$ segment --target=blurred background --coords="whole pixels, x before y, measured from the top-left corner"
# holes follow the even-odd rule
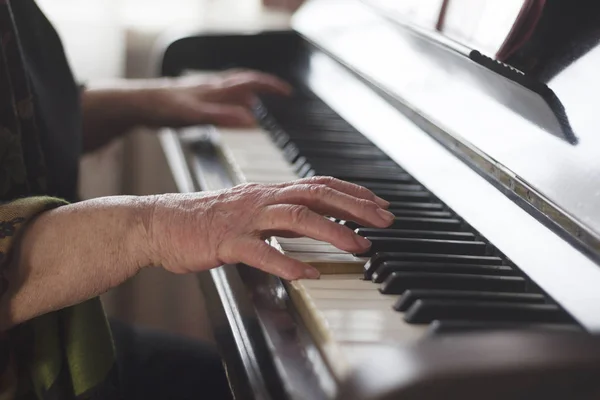
[[[297,0],[264,1],[258,0],[124,0],[37,0],[39,5],[54,24],[63,40],[67,54],[77,79],[83,83],[116,78],[143,78],[155,76],[157,69],[156,53],[160,42],[181,33],[190,31],[227,32],[289,29],[290,12],[283,8],[294,7]],[[143,272],[132,280],[104,295],[103,301],[109,316],[193,337],[211,340],[209,327],[205,319],[203,299],[193,276],[176,276],[157,269]],[[124,194],[142,195],[177,191],[157,138],[150,132],[140,129],[97,153],[84,157],[80,178],[81,196],[85,199],[102,196]]]

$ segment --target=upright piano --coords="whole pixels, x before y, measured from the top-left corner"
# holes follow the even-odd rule
[[[366,254],[349,254],[314,239],[271,238],[269,243],[288,255],[316,266],[323,274],[319,280],[284,281],[244,265],[227,265],[198,275],[213,329],[236,399],[600,399],[600,342],[595,335],[600,329],[600,128],[600,17],[592,1],[531,1],[475,2],[462,0],[438,1],[311,0],[295,14],[291,31],[225,35],[187,34],[169,42],[160,50],[160,75],[205,74],[230,68],[248,68],[274,73],[295,85],[290,98],[262,96],[255,110],[260,125],[255,129],[238,130],[204,126],[161,132],[161,141],[180,192],[223,189],[247,182],[272,183],[319,175],[331,176],[364,185],[389,201],[396,218],[390,229],[367,229],[351,221],[338,221],[373,241],[373,248]],[[522,23],[497,27],[498,13]],[[479,13],[476,20],[462,25],[459,13]]]

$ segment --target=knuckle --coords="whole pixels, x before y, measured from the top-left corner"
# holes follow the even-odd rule
[[[262,193],[264,193],[265,189],[261,184],[253,183],[246,183],[235,187],[235,191],[241,195],[246,199],[253,200],[258,200],[261,196]]]
[[[300,224],[304,222],[308,217],[308,215],[310,211],[307,207],[299,205],[289,206],[289,213],[292,224]]]
[[[306,189],[309,194],[311,198],[320,198],[324,197],[327,193],[327,187],[321,184],[309,184]]]
[[[356,203],[357,209],[362,210],[366,210],[375,211],[379,207],[374,202],[370,201],[371,200],[357,198],[355,201]]]
[[[330,185],[338,181],[334,178],[329,176],[315,176],[310,178],[309,177],[309,182],[317,184],[326,185]]]
[[[249,70],[243,70],[229,76],[228,81],[232,84],[238,85],[244,87],[256,81],[257,80],[256,76],[256,72]]]
[[[362,194],[365,197],[373,199],[375,198],[375,194],[370,190],[362,186],[356,185],[354,186],[355,190],[358,194]]]

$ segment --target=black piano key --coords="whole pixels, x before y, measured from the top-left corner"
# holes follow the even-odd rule
[[[318,175],[323,175],[332,176],[344,181],[355,182],[353,181],[368,179],[376,182],[395,183],[415,183],[414,179],[408,174],[404,173],[400,173],[391,175],[382,175],[374,176],[367,171],[356,170],[350,173],[341,171],[339,172],[323,170],[322,169],[317,171]]]
[[[321,131],[316,134],[310,132],[294,130],[286,130],[286,132],[295,142],[300,143],[304,141],[340,143],[359,144],[370,144],[369,140],[360,134],[350,134],[347,132],[331,132],[333,131],[325,132]]]
[[[352,160],[375,160],[388,159],[387,155],[379,150],[375,147],[371,148],[357,149],[344,149],[316,147],[310,149],[305,147],[300,149],[296,146],[303,156],[310,160],[311,157],[319,157],[317,158],[330,157],[333,159]]]
[[[318,154],[324,150],[327,154],[331,153],[335,158],[339,153],[344,153],[370,155],[385,155],[385,153],[371,143],[365,144],[343,143],[337,143],[333,146],[326,146],[324,142],[320,140],[311,141],[309,142],[295,139],[294,143],[301,151],[309,153],[314,152]],[[355,161],[361,159],[356,157]],[[368,165],[368,163],[364,163],[364,165]]]
[[[344,169],[351,168],[355,170],[366,170],[375,173],[407,173],[391,160],[370,160],[366,161],[362,160],[344,160],[343,164],[337,165],[338,164],[333,165],[337,159],[329,157],[322,158],[311,156],[310,159],[312,166],[316,169],[324,169],[333,168]],[[399,189],[401,188],[387,185],[379,186],[380,189]],[[421,185],[417,185],[420,189],[424,189]]]
[[[377,190],[373,192],[382,198],[388,201],[409,202],[425,202],[432,199],[432,195],[428,192],[424,191],[413,191],[391,190]]]
[[[513,330],[538,331],[583,333],[583,329],[575,324],[547,324],[533,323],[511,322],[473,321],[451,320],[436,320],[431,323],[425,336],[432,337],[449,334],[462,333],[481,331],[502,331]]]
[[[534,323],[565,323],[572,322],[568,315],[556,305],[548,304],[512,303],[490,302],[478,302],[454,300],[447,301],[431,300],[418,300],[404,315],[405,321],[412,324],[426,324],[436,320],[444,320],[493,321],[525,322]]]
[[[400,217],[405,217],[428,218],[453,218],[454,216],[453,214],[447,211],[440,211],[418,210],[410,210],[402,209],[388,208],[388,211],[392,212],[395,216]]]
[[[444,209],[444,205],[440,203],[430,202],[390,202],[389,209],[404,209],[427,210],[434,210],[439,211]]]
[[[330,147],[334,147],[337,145],[363,145],[367,146],[369,145],[373,146],[363,135],[343,134],[338,135],[330,134],[322,134],[324,135],[312,136],[308,135],[302,136],[295,136],[293,140],[299,147],[306,146],[313,146],[319,144]]]
[[[306,161],[319,175],[352,177],[355,179],[342,179],[348,181],[363,180],[368,179],[377,182],[405,183],[414,184],[412,177],[399,169],[396,170],[384,167],[369,167],[365,168],[361,167],[356,167],[352,165],[343,165],[347,160],[333,158],[329,159],[332,165],[326,166],[320,166],[314,162],[314,158],[302,152],[301,156],[306,158]]]
[[[515,275],[516,271],[507,266],[484,265],[470,264],[456,264],[442,263],[420,262],[394,261],[389,261],[382,264],[372,276],[373,283],[383,283],[393,272],[418,272],[437,273],[460,274],[489,275],[500,275],[502,276]]]
[[[461,231],[463,225],[458,219],[450,218],[432,218],[410,217],[396,217],[388,229],[414,230],[449,231]],[[353,230],[360,228],[361,226],[356,223],[348,220],[344,225]]]
[[[297,106],[293,113],[287,113],[283,110],[282,110],[286,120],[284,125],[289,126],[293,126],[304,125],[306,120],[309,119],[311,124],[319,124],[322,126],[331,126],[335,125],[337,126],[346,127],[349,131],[353,131],[350,125],[344,123],[338,115],[329,110],[317,110],[316,108],[312,107]],[[301,111],[302,115],[298,115]],[[279,115],[282,115],[281,111]]]
[[[405,177],[406,174],[402,172],[386,171],[379,171],[375,168],[367,169],[348,167],[344,168],[340,166],[335,168],[326,168],[315,166],[311,159],[307,158],[307,162],[317,173],[319,175],[338,177],[350,177],[354,176],[371,177],[369,178],[375,177],[379,180],[387,179],[390,182],[395,182],[397,178],[401,180]],[[423,201],[427,202],[432,201],[429,197],[424,197],[416,196],[415,200],[411,199],[410,201],[420,202]],[[345,181],[352,182],[352,180],[342,179]],[[413,181],[405,181],[409,183],[413,183]]]
[[[274,120],[287,132],[293,134],[299,131],[309,132],[314,135],[319,133],[321,131],[332,132],[355,133],[355,130],[346,122],[340,119],[338,120],[334,120],[312,121],[307,118],[297,119],[295,120],[289,117],[285,119],[275,117]]]
[[[300,176],[329,175],[365,186],[392,203],[390,210],[398,215],[391,229],[363,231],[364,236],[371,238],[386,251],[389,243],[381,240],[389,237],[410,240],[429,240],[428,244],[413,242],[410,249],[405,243],[394,248],[392,255],[400,260],[413,257],[417,260],[412,266],[421,265],[419,272],[428,270],[431,277],[439,271],[446,275],[480,275],[485,276],[514,273],[510,267],[503,265],[499,258],[484,255],[493,252],[493,247],[482,242],[455,218],[453,213],[449,210],[392,160],[305,87],[300,87],[293,98],[283,99],[267,96],[264,105],[257,108],[256,113],[278,147],[283,149],[284,156],[291,162]],[[384,263],[391,254],[384,252],[375,254],[366,265],[365,276],[374,274],[377,281],[389,274],[411,271],[411,267],[400,267],[392,262]],[[480,243],[483,247],[477,246],[479,256],[460,254],[464,249],[446,247],[450,241]],[[451,228],[448,224],[435,227],[442,220],[460,224]],[[352,228],[357,228],[357,224],[347,224]],[[433,243],[436,239],[446,245]],[[445,263],[445,268],[440,266],[439,261]],[[452,254],[439,254],[431,252],[443,252]],[[416,233],[401,233],[420,231]]]
[[[453,290],[476,291],[521,292],[526,292],[527,287],[527,283],[524,278],[516,276],[506,276],[484,275],[460,274],[426,273],[409,272],[393,272],[380,287],[380,292],[384,294],[403,294],[406,290],[419,289],[432,289]]]
[[[374,272],[386,261],[413,261],[451,263],[490,265],[500,265],[505,264],[501,258],[494,256],[481,256],[449,254],[427,254],[411,252],[402,253],[396,252],[382,252],[374,255],[365,265],[365,269],[364,276],[366,280],[371,280]]]
[[[412,238],[446,240],[471,241],[475,241],[476,237],[473,233],[469,232],[434,231],[423,231],[411,230],[391,229],[369,228],[362,227],[357,229],[356,228],[356,233],[364,237]]]
[[[374,237],[366,237],[373,245],[364,253],[356,255],[360,257],[370,257],[380,252],[402,252],[419,253],[454,254],[477,255],[482,256],[486,255],[488,251],[488,247],[486,243],[477,241],[463,241],[447,240],[425,239],[410,239],[396,238]]]
[[[363,181],[357,181],[353,183],[367,188],[374,192],[376,192],[380,190],[385,191],[391,190],[408,191],[424,191],[425,189],[424,187],[418,184],[389,184],[373,182]]]
[[[457,219],[429,218],[396,217],[389,228],[392,229],[419,230],[448,231],[460,231],[462,227],[462,223]]]
[[[536,304],[544,304],[547,300],[546,296],[541,294],[529,293],[488,292],[468,291],[438,290],[414,289],[405,291],[394,305],[394,309],[401,312],[407,311],[416,301],[422,299],[449,300],[459,300],[493,302],[529,303]]]
[[[347,148],[351,146],[369,147],[378,148],[369,143],[366,143],[353,137],[345,135],[347,136],[343,138],[326,140],[320,137],[307,137],[303,138],[297,137],[291,137],[291,140],[300,150],[312,148],[318,146],[329,149],[334,149],[341,146],[345,146]],[[388,159],[387,164],[388,166],[398,168],[397,164],[389,161]],[[357,164],[363,163],[365,165],[369,165],[368,161],[357,159]],[[316,160],[320,160],[317,152],[314,156]],[[383,161],[384,160],[379,160],[376,162]],[[327,157],[323,157],[324,160]]]

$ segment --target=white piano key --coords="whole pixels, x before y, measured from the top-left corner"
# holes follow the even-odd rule
[[[279,245],[283,246],[287,244],[297,244],[301,243],[312,244],[316,244],[325,243],[311,238],[306,237],[298,238],[275,237],[273,238]]]
[[[228,159],[233,164],[231,167],[240,172],[244,182],[268,184],[287,182],[298,179],[297,174],[293,170],[292,166],[286,161],[281,152],[272,142],[267,132],[259,128],[249,129],[226,129],[218,128],[221,145],[225,152],[229,155]]]
[[[346,300],[350,301],[356,299],[355,290],[337,290],[316,288],[312,288],[311,293],[316,297],[322,300]],[[382,297],[378,291],[374,290],[367,290],[361,293],[361,298],[363,299],[380,301],[384,298],[386,299],[389,297]],[[373,285],[370,281],[369,283]]]
[[[394,295],[383,295],[378,290],[380,285],[372,282],[363,280],[360,274],[351,275],[328,275],[319,280],[299,280],[292,285],[292,289],[303,293],[303,297],[310,299],[308,307],[309,324],[322,324],[321,329],[326,329],[332,337],[340,344],[348,342],[383,342],[406,343],[415,341],[423,336],[428,327],[424,326],[407,324],[403,319],[404,314],[394,310],[393,305],[400,296]]]
[[[351,254],[347,253],[327,253],[305,252],[286,252],[287,255],[297,260],[311,264],[320,263],[318,262],[325,263],[347,265],[352,265],[356,264],[362,266],[366,263],[366,259],[355,257]]]
[[[361,296],[350,299],[339,299],[321,298],[317,296],[321,293],[314,293],[311,289],[310,293],[315,305],[322,311],[334,311],[338,312],[345,311],[363,311],[367,312],[371,310],[380,310],[383,308],[390,308],[393,303],[391,299],[383,297],[376,299]],[[363,293],[374,293],[379,287],[374,287],[370,290]],[[356,291],[348,291],[348,294],[355,292]],[[334,291],[338,289],[330,289],[330,291]]]
[[[417,340],[424,335],[426,327],[411,325],[404,322],[402,313],[397,312],[392,308],[398,296],[383,295],[378,291],[379,285],[361,278],[367,258],[359,258],[341,250],[330,244],[309,238],[274,238],[272,244],[288,256],[311,265],[322,271],[321,280],[301,280],[289,284],[288,288],[307,325],[319,332],[327,332],[320,337],[334,340],[338,346],[360,343],[383,342],[405,343]],[[273,144],[268,134],[260,129],[240,130],[220,129],[221,141],[235,169],[240,172],[245,182],[270,183],[278,183],[298,178],[291,165],[285,160],[280,149]],[[326,347],[328,343],[317,343]]]
[[[286,252],[290,252],[321,253],[333,253],[338,254],[342,253],[347,254],[347,253],[328,243],[319,242],[317,243],[287,243],[284,245],[282,245],[282,249]]]
[[[362,275],[358,274],[341,274],[339,275],[326,275],[321,277],[321,279],[313,280],[300,280],[297,282],[301,283],[304,288],[313,289],[317,291],[328,290],[342,290],[359,291],[363,290],[372,291],[378,287],[370,281],[364,280]]]

